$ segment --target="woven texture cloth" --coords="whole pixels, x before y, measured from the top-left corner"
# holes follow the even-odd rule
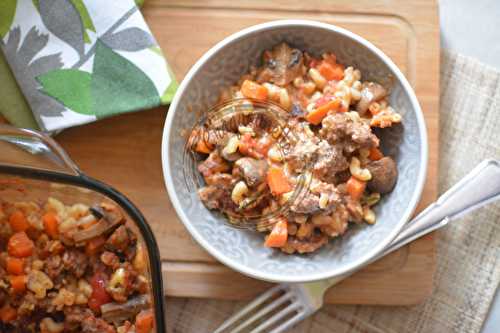
[[[326,305],[323,309],[294,328],[290,332],[322,333],[327,332],[345,333],[400,332],[422,333],[445,332],[479,333],[500,280],[500,202],[481,209],[453,223],[438,233],[438,265],[435,277],[433,295],[422,304],[409,307],[351,306]],[[500,158],[500,73],[467,57],[450,53],[443,53],[441,60],[440,152],[439,190],[441,194],[486,158]],[[225,319],[242,306],[242,302],[167,298],[167,321],[169,332],[193,333],[211,332]]]

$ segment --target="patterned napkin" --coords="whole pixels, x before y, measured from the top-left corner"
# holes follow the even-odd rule
[[[177,87],[176,82],[158,45],[133,0],[108,1],[96,0],[0,0],[0,47],[27,101],[40,128],[46,131],[58,130],[90,122],[116,114],[149,108],[170,102]]]
[[[0,52],[0,78],[1,82],[0,97],[0,114],[4,116],[9,122],[11,124],[18,127],[34,129],[39,129],[38,125],[32,114],[31,110],[22,93],[2,52]]]
[[[434,292],[422,305],[391,307],[385,306],[353,306],[327,305],[317,313],[288,331],[292,333],[437,333],[446,332],[479,333],[500,280],[500,202],[487,206],[454,222],[438,233],[437,252],[438,264],[434,279]],[[485,158],[500,158],[500,137],[498,133],[500,122],[498,111],[500,104],[500,72],[461,55],[444,53],[441,60],[440,150],[439,189],[441,193],[457,182]],[[167,318],[168,332],[196,333],[201,332],[211,332],[245,303],[238,302],[177,298],[167,298]]]

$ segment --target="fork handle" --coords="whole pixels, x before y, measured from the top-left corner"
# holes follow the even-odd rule
[[[453,220],[463,216],[472,211],[500,198],[500,161],[496,160],[485,160],[478,165],[468,174],[452,187],[439,197],[437,201],[432,204],[419,214],[410,222],[405,227],[395,239],[391,243],[388,248],[379,255],[375,260],[395,250],[424,235],[440,228],[446,225]]]
[[[478,165],[474,169],[451,188],[438,198],[438,200],[429,206],[408,223],[399,235],[390,243],[388,247],[373,259],[355,270],[358,270],[367,265],[396,250],[412,241],[425,235],[446,225],[453,220],[489,203],[494,201],[500,199],[500,161],[496,160],[485,160]],[[332,286],[336,284],[354,273],[354,271],[345,275],[325,280],[312,282],[304,284],[307,289],[314,292],[314,294],[323,293]]]

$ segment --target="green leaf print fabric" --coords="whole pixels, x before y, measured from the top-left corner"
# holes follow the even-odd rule
[[[170,103],[175,92],[177,84],[159,47],[137,7],[138,3],[134,0],[107,1],[95,0],[0,0],[0,47],[24,96],[30,107],[39,128],[46,131],[54,131],[91,122],[108,116],[139,110]]]
[[[90,90],[91,82],[91,73],[73,69],[59,69],[41,75],[37,78],[43,87],[41,91],[50,96],[51,96],[74,111],[83,114],[91,115],[94,114],[92,110],[92,99]]]
[[[142,72],[137,66],[108,47],[103,43],[99,41],[97,44],[96,53],[94,60],[93,73],[91,83],[91,93],[93,97],[93,109],[97,117],[100,118],[115,113],[115,110],[132,111],[138,108],[145,107],[152,107],[160,103],[160,97],[151,79]],[[110,100],[109,96],[117,97]]]
[[[7,32],[8,32],[13,20],[16,8],[17,1],[15,0],[4,0],[0,2],[0,37],[4,37]]]

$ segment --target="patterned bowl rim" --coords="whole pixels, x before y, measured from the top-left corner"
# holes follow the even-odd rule
[[[192,67],[183,79],[169,108],[164,127],[161,150],[162,154],[162,162],[165,185],[172,204],[177,214],[188,231],[200,245],[219,261],[235,270],[253,278],[273,282],[297,283],[315,281],[344,276],[354,271],[359,267],[368,262],[378,254],[396,237],[413,213],[421,197],[427,173],[428,155],[428,143],[426,126],[421,108],[414,91],[403,74],[391,59],[369,41],[352,32],[334,25],[310,20],[295,20],[285,20],[271,21],[246,28],[227,37],[208,50]],[[281,275],[249,267],[226,255],[208,242],[191,222],[182,208],[174,186],[173,176],[169,167],[169,157],[171,150],[170,136],[172,129],[174,117],[181,99],[193,78],[206,62],[227,46],[249,35],[285,27],[312,28],[325,30],[342,35],[365,47],[382,61],[398,79],[409,98],[416,115],[420,138],[422,143],[420,158],[420,170],[417,178],[417,182],[407,208],[394,228],[382,241],[358,259],[338,267],[319,273],[314,272],[297,275],[290,275],[285,278]]]

